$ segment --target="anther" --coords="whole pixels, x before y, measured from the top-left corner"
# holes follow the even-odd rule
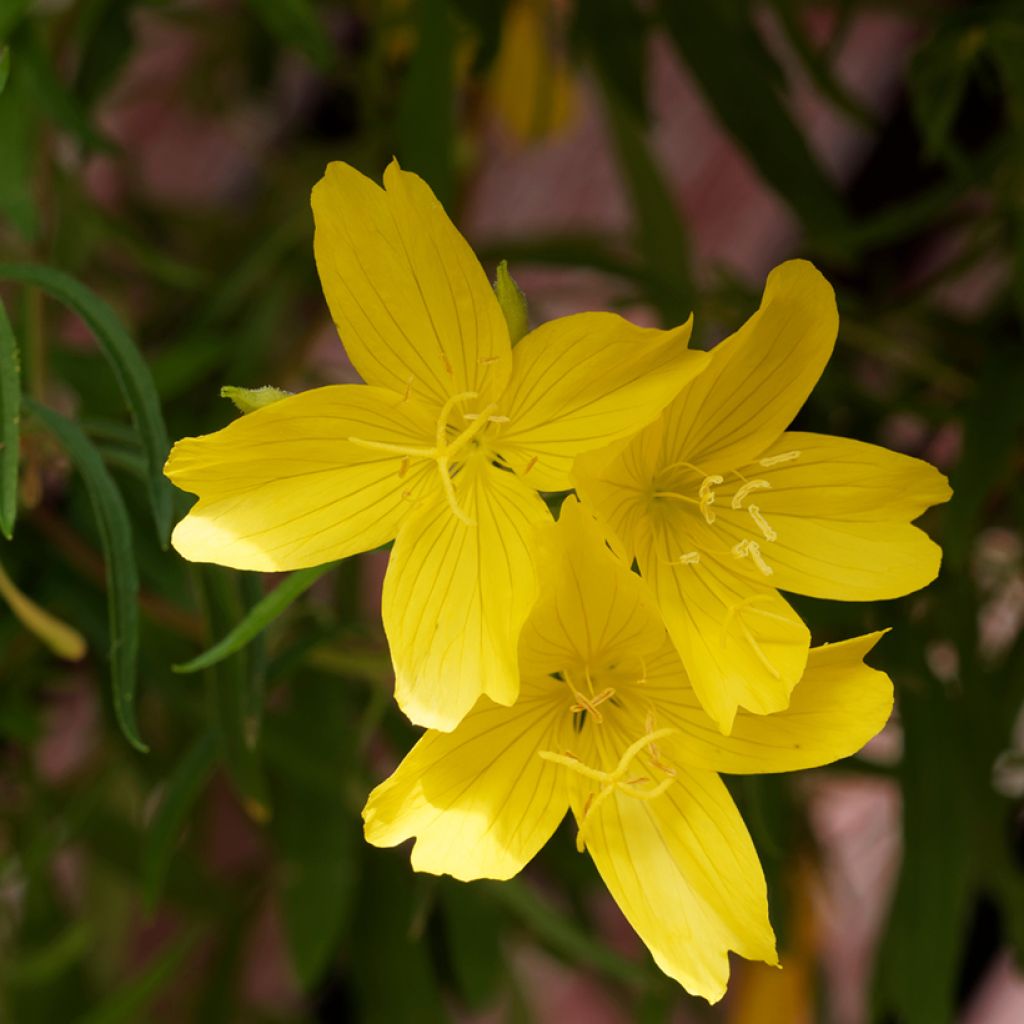
[[[732,555],[739,559],[749,557],[761,573],[766,576],[773,575],[773,569],[766,562],[762,556],[758,542],[745,538],[737,543],[731,550]]]
[[[449,376],[454,376],[453,367],[446,353],[443,350],[441,354],[444,366],[444,367]]]
[[[767,468],[782,464],[799,458],[802,453],[798,450],[795,450],[763,458],[758,461],[760,465]]]
[[[700,563],[700,555],[697,550],[682,553],[676,560],[671,560],[666,563],[669,565],[695,565]]]
[[[777,533],[770,525],[760,511],[759,507],[755,505],[748,505],[747,511],[751,518],[761,531],[766,541],[773,542],[777,540]]]
[[[398,473],[399,480],[400,479],[404,478],[408,471],[410,463],[409,456],[404,456],[401,461]]]
[[[530,472],[538,462],[538,456],[535,455],[530,458],[525,467],[523,471],[524,476]]]
[[[743,484],[734,494],[731,501],[731,507],[737,510],[742,508],[742,503],[748,496],[752,492],[759,489],[769,489],[771,486],[770,482],[762,479],[755,479]]]

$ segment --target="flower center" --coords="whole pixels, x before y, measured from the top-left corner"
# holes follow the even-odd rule
[[[456,404],[479,397],[478,392],[463,392],[450,397],[441,408],[437,420],[434,446],[409,446],[354,437],[346,438],[349,442],[369,449],[383,451],[403,456],[398,472],[400,479],[408,472],[410,459],[423,459],[435,461],[447,501],[454,515],[466,525],[472,526],[476,523],[460,507],[454,490],[453,479],[458,468],[457,457],[482,433],[490,422],[507,422],[507,417],[493,415],[498,405],[491,403],[479,413],[463,413],[462,417],[469,425],[451,437],[449,420]]]
[[[646,714],[644,733],[622,752],[614,769],[606,770],[589,766],[572,750],[538,752],[542,759],[561,766],[597,785],[588,792],[580,818],[576,844],[579,853],[586,849],[586,828],[596,808],[614,792],[619,792],[636,799],[648,801],[662,795],[676,778],[677,769],[664,760],[657,745],[658,741],[678,732],[675,728],[656,728],[652,709]],[[589,669],[585,667],[582,672],[584,686],[578,686],[570,672],[564,671],[552,674],[566,683],[570,694],[569,710],[574,716],[574,730],[580,734],[586,721],[591,720],[598,726],[605,724],[605,717],[599,708],[608,701],[615,707],[621,707],[614,687],[606,686],[599,690],[593,683]],[[604,735],[597,733],[595,743],[611,742],[614,734]],[[633,685],[647,681],[645,677],[632,680]]]

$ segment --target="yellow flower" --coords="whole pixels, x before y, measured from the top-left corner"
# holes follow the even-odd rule
[[[513,136],[523,142],[533,142],[556,134],[565,129],[575,114],[579,101],[572,72],[553,32],[557,25],[557,13],[547,0],[510,0],[503,18],[500,45],[490,77],[489,88],[492,103]]]
[[[639,328],[611,313],[585,313],[545,323],[511,347],[506,321],[483,270],[423,180],[392,163],[384,175],[386,191],[344,163],[333,163],[313,191],[316,259],[327,301],[351,360],[367,384],[322,387],[268,404],[210,435],[176,443],[165,470],[174,483],[201,499],[174,531],[173,544],[185,558],[251,570],[280,571],[310,566],[369,550],[395,539],[383,592],[383,616],[396,674],[396,698],[413,722],[451,730],[484,692],[500,704],[511,704],[518,694],[517,640],[538,588],[530,539],[533,525],[551,518],[537,491],[568,490],[574,456],[635,432],[649,422],[709,360],[705,354],[687,351],[690,323],[669,332]]]
[[[516,705],[505,709],[483,698],[453,733],[426,732],[392,776],[371,793],[364,811],[366,838],[377,846],[393,846],[413,836],[412,867],[461,879],[510,878],[545,844],[571,806],[579,828],[578,847],[589,852],[615,900],[652,953],[660,968],[692,992],[713,1001],[723,994],[728,978],[728,950],[751,959],[777,962],[763,875],[749,835],[718,773],[780,772],[820,765],[855,752],[884,725],[892,707],[892,688],[888,677],[861,662],[880,634],[814,649],[789,709],[766,717],[740,712],[731,736],[723,737],[702,709],[645,586],[604,545],[595,523],[571,496],[564,503],[559,523],[540,529],[543,592],[523,631],[521,642],[522,693]]]
[[[871,445],[837,437],[785,431],[825,367],[837,335],[838,319],[833,290],[811,263],[791,260],[770,273],[759,311],[735,334],[712,350],[710,367],[672,402],[658,421],[627,443],[580,457],[574,470],[579,494],[603,523],[610,541],[627,561],[635,558],[705,709],[727,734],[739,705],[762,715],[784,709],[806,663],[810,638],[805,625],[776,589],[838,600],[877,600],[900,596],[928,584],[937,574],[942,552],[912,521],[927,508],[950,497],[946,478],[927,463]]]

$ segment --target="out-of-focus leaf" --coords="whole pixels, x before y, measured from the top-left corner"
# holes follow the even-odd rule
[[[0,41],[6,40],[18,23],[28,10],[33,0],[6,0],[0,10]]]
[[[318,982],[331,962],[352,910],[356,887],[358,853],[362,840],[346,786],[355,766],[355,724],[345,692],[336,680],[314,675],[291,692],[290,707],[266,720],[265,733],[279,754],[273,779],[276,812],[271,831],[280,856],[282,906],[291,960],[302,984],[309,989]],[[285,752],[301,750],[319,770],[316,778]]]
[[[81,42],[81,54],[74,84],[74,94],[84,103],[91,106],[113,82],[130,54],[133,39],[129,17],[131,0],[99,0],[84,7],[82,20],[78,28],[78,37]]]
[[[248,677],[249,666],[245,650],[238,650],[207,669],[220,749],[228,775],[239,794],[244,808],[253,820],[262,824],[270,820],[272,812],[258,741],[258,731],[251,722]],[[242,613],[242,605],[235,573],[216,566],[202,566],[198,571],[202,583],[206,616],[212,630],[221,632]]]
[[[417,884],[422,882],[409,869],[407,856],[373,849],[365,852],[365,879],[360,889],[354,932],[359,937],[351,952],[360,1019],[368,1024],[392,1024],[397,1021],[415,1021],[419,1024],[444,1024],[448,1020],[427,946],[417,927]]]
[[[86,639],[79,632],[27,597],[14,583],[0,564],[0,597],[19,621],[36,636],[59,658],[74,661],[82,660],[87,651]]]
[[[426,180],[443,206],[451,211],[455,197],[455,169],[454,24],[447,0],[415,0],[414,15],[417,37],[417,46],[403,81],[396,119],[397,154],[405,169],[416,172]]]
[[[328,564],[293,572],[260,601],[219,641],[206,651],[187,662],[173,666],[174,671],[180,673],[190,673],[210,668],[243,648],[265,629],[334,565]]]
[[[116,147],[95,128],[88,115],[82,108],[77,97],[59,78],[39,32],[30,30],[36,27],[29,23],[18,34],[15,42],[19,63],[24,65],[30,89],[36,96],[39,107],[58,125],[72,134],[84,145],[92,149],[111,152]]]
[[[724,3],[696,4],[664,0],[658,7],[675,45],[722,122],[738,144],[745,150],[765,180],[787,201],[811,232],[822,237],[845,224],[847,216],[839,199],[778,95],[779,74],[750,21],[744,20],[738,5]]]
[[[511,912],[536,937],[569,962],[591,968],[634,990],[643,990],[663,984],[664,979],[646,964],[633,962],[615,953],[606,945],[586,932],[564,915],[557,912],[526,884],[517,879],[505,882],[479,882],[475,884],[488,890],[494,900]]]
[[[0,531],[8,540],[12,538],[17,513],[18,495],[18,472],[20,453],[20,415],[21,411],[20,362],[18,346],[2,301],[0,301]]]
[[[7,83],[10,74],[11,56],[10,46],[4,45],[0,47],[0,95],[2,95]]]
[[[507,324],[512,345],[516,344],[529,330],[528,308],[526,297],[509,272],[507,260],[502,260],[498,265],[494,287],[495,292]]]
[[[502,918],[494,904],[475,887],[447,881],[441,888],[441,899],[449,956],[460,993],[469,1009],[477,1011],[495,1003],[507,978],[506,963],[500,942]]]
[[[587,49],[608,89],[614,94],[620,108],[629,116],[641,122],[646,120],[646,103],[645,86],[647,74],[647,19],[636,4],[619,0],[592,0],[577,6],[574,28],[575,40]]]
[[[876,955],[874,1005],[879,1019],[897,1019],[903,1024],[953,1024],[956,990],[974,874],[970,809],[972,775],[964,758],[965,741],[962,718],[953,702],[932,678],[924,680],[919,691],[900,690],[899,703],[904,734],[903,778],[903,861],[886,930]]]
[[[658,307],[666,324],[674,325],[683,321],[693,309],[694,291],[691,280],[689,242],[683,221],[660,170],[650,154],[642,125],[606,83],[606,106],[619,165],[626,183],[637,226],[637,246],[645,264],[652,302]]]
[[[141,753],[149,749],[139,735],[135,712],[139,618],[139,587],[130,520],[122,497],[95,447],[75,423],[26,396],[24,400],[26,410],[43,423],[62,445],[82,477],[92,502],[106,562],[111,666],[115,715],[126,738]]]
[[[977,392],[966,412],[963,453],[952,475],[953,496],[947,509],[943,545],[947,564],[958,571],[964,571],[982,513],[995,486],[1013,481],[1016,471],[1016,454],[1024,434],[1024,402],[1019,401],[1024,389],[1024,359],[1015,340],[998,347],[992,344],[987,351],[987,359],[977,386]]]
[[[114,987],[110,996],[81,1016],[74,1019],[76,1024],[133,1024],[146,1018],[145,1009],[158,994],[177,977],[182,963],[195,944],[199,933],[194,930],[166,943],[144,968],[129,980]]]
[[[8,78],[6,86],[0,94],[0,137],[3,141],[3,152],[0,161],[0,216],[10,222],[24,238],[31,241],[35,238],[38,222],[34,193],[34,169],[36,144],[40,123],[35,97],[29,86],[29,75],[20,58],[21,53],[8,46]],[[0,7],[0,19],[7,11]]]
[[[95,939],[94,928],[90,923],[82,921],[72,924],[42,948],[22,953],[4,964],[3,975],[5,983],[23,988],[49,985],[86,954]]]
[[[45,266],[21,263],[0,263],[0,278],[38,287],[77,313],[89,327],[110,365],[133,418],[148,464],[148,490],[160,544],[166,546],[170,530],[172,510],[170,484],[163,476],[162,468],[170,447],[159,401],[150,370],[132,339],[112,309],[89,289],[65,273]]]
[[[910,67],[908,80],[912,111],[923,138],[925,154],[931,158],[955,155],[951,140],[951,129],[963,100],[971,67],[984,42],[984,30],[974,26],[965,30],[949,30],[940,32],[916,52]]]
[[[304,52],[319,68],[326,70],[330,67],[335,55],[329,38],[310,0],[248,0],[251,8],[270,33],[287,46],[293,46]]]
[[[796,0],[774,0],[773,7],[788,41],[799,57],[804,68],[821,94],[832,102],[834,106],[845,113],[864,128],[875,127],[875,120],[871,113],[841,84],[829,66],[828,55],[820,52],[810,41],[801,22],[802,7]]]
[[[501,28],[503,19],[509,0],[451,0],[453,7],[464,21],[471,25],[477,36],[477,45],[474,55],[474,67],[479,70],[488,67],[498,50],[501,40]]]
[[[167,780],[160,802],[144,833],[141,855],[141,878],[144,901],[151,912],[158,903],[179,836],[187,816],[207,784],[216,765],[217,745],[212,734],[204,733],[189,749],[180,760]]]

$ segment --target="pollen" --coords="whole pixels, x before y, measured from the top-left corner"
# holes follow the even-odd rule
[[[669,565],[695,565],[700,563],[700,553],[695,550],[687,552],[683,552],[677,559],[668,562]]]
[[[741,559],[749,557],[761,573],[766,576],[772,575],[774,570],[768,565],[760,551],[760,546],[758,542],[750,539],[743,539],[732,547],[731,551],[734,557]]]

